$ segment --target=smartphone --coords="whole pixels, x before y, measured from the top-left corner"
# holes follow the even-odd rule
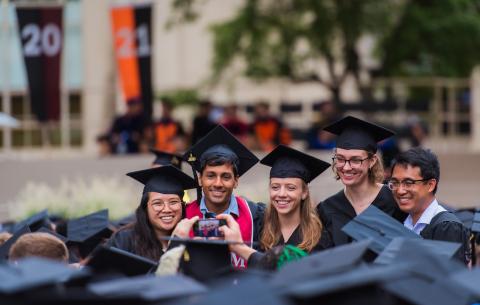
[[[201,237],[223,237],[223,234],[218,230],[220,226],[226,225],[226,221],[222,219],[223,220],[213,218],[209,219],[200,219],[196,222],[195,223],[193,227],[194,236]]]

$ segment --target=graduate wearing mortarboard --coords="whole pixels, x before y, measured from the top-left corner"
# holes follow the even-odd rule
[[[231,214],[240,225],[243,241],[251,245],[258,241],[263,221],[265,205],[260,203],[254,203],[233,194],[234,190],[238,185],[240,177],[258,162],[258,158],[222,126],[218,125],[185,153],[183,159],[188,161],[191,165],[195,176],[198,172],[199,187],[197,191],[197,199],[186,206],[186,218],[197,216],[203,218],[210,218],[215,215],[224,214]],[[238,268],[246,268],[246,262],[232,253],[232,264]]]
[[[308,253],[324,249],[331,245],[327,235],[322,238],[322,225],[310,199],[310,193],[308,185],[311,181],[328,168],[331,164],[286,146],[280,145],[259,162],[271,167],[270,174],[269,189],[270,203],[266,209],[263,229],[260,238],[261,251],[270,251],[279,246],[288,245],[300,248],[304,253]],[[263,265],[264,255],[251,249],[244,245],[235,244],[230,247],[248,261],[249,265]],[[225,239],[231,238],[239,242],[238,232],[234,232],[236,227],[229,226],[225,233]],[[233,223],[230,218],[229,224]]]
[[[167,165],[128,173],[127,175],[145,185],[144,186],[142,197],[140,204],[136,210],[134,223],[131,224],[120,230],[109,240],[108,245],[148,258],[154,261],[158,261],[163,254],[168,248],[168,238],[185,215],[185,204],[182,200],[182,196],[185,190],[197,187],[196,181],[172,165]]]
[[[335,246],[345,244],[353,241],[345,233],[341,231],[342,227],[371,205],[375,206],[402,223],[407,215],[400,211],[388,187],[382,184],[384,171],[381,159],[377,154],[377,143],[394,135],[392,131],[376,125],[351,116],[348,116],[324,128],[327,131],[337,135],[336,146],[334,153],[332,167],[337,179],[343,183],[344,189],[320,203],[317,208],[320,218],[328,233],[330,238]]]

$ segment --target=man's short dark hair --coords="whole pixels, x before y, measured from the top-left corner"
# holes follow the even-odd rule
[[[414,147],[398,155],[393,162],[392,169],[392,174],[394,169],[397,165],[417,167],[420,169],[420,174],[423,179],[435,179],[437,183],[433,192],[434,195],[437,190],[440,178],[440,167],[439,163],[438,158],[430,149],[426,149],[419,147]]]
[[[200,173],[203,174],[203,172],[207,165],[210,166],[220,166],[228,164],[232,165],[233,173],[236,178],[238,175],[238,169],[236,165],[233,161],[228,158],[224,157],[213,157],[215,158],[211,158],[203,160],[202,160],[200,169],[201,169]]]

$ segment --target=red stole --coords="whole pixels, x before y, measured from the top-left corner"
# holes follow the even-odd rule
[[[235,219],[239,225],[241,233],[242,239],[246,244],[251,246],[253,243],[253,217],[251,213],[250,209],[246,201],[240,197],[235,196],[238,206],[239,216],[232,215]],[[196,200],[186,205],[186,218],[191,218],[195,216],[200,216],[198,217],[203,218],[199,203],[198,204]],[[232,265],[237,269],[242,269],[247,268],[247,262],[242,258],[238,256],[234,253],[231,253],[231,257]],[[191,231],[189,236],[193,237],[193,231]]]

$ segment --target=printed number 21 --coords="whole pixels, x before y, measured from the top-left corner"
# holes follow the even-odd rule
[[[118,49],[118,55],[120,58],[131,57],[135,55],[136,52],[139,57],[141,57],[150,55],[150,47],[148,34],[148,30],[147,25],[143,24],[136,28],[135,32],[128,28],[124,27],[119,29],[116,34],[117,37],[120,41],[120,45]],[[138,46],[135,50],[135,38],[138,42]]]
[[[29,57],[33,57],[42,55],[42,53],[49,57],[57,55],[60,52],[62,44],[62,39],[60,30],[58,26],[54,24],[46,24],[42,29],[36,24],[29,23],[22,29],[21,36],[22,40],[26,40],[23,48],[25,56]]]

